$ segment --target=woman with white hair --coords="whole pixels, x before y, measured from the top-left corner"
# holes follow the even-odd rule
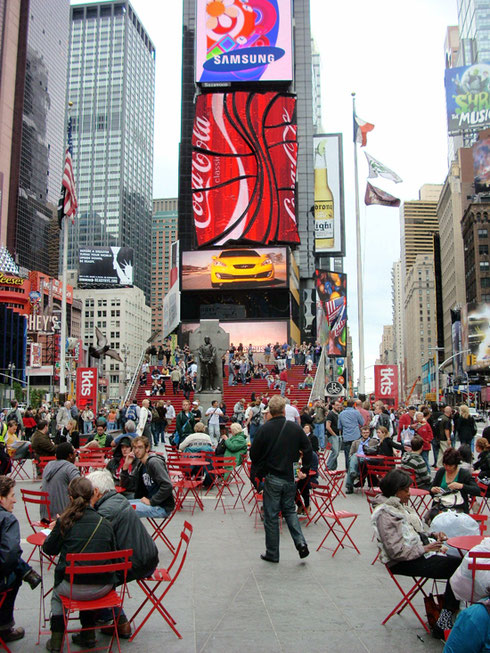
[[[247,440],[244,434],[242,426],[238,423],[232,423],[230,427],[231,436],[225,434],[221,437],[224,442],[225,451],[223,455],[229,457],[233,456],[235,459],[235,463],[237,466],[241,464],[243,457],[246,456],[248,449],[247,444]]]

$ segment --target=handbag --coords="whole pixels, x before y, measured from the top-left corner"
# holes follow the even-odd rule
[[[455,490],[440,495],[434,499],[435,502],[440,504],[443,510],[463,508],[464,504],[464,499],[462,494],[460,490]]]
[[[444,595],[435,595],[431,593],[429,595],[424,597],[424,601],[427,619],[430,628],[434,628],[439,618],[440,613],[444,606]]]

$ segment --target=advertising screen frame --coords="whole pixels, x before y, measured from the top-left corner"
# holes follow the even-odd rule
[[[263,347],[270,342],[273,346],[277,340],[281,345],[285,342],[289,342],[290,330],[290,320],[284,319],[282,320],[251,320],[219,321],[219,326],[230,334],[230,346],[232,342],[236,347],[241,341],[244,347],[247,347],[250,341],[247,337],[254,326],[262,333],[269,327],[276,330],[274,335],[267,336],[259,345],[252,342],[253,350],[258,352],[263,351]],[[183,322],[181,328],[183,334],[191,332],[199,327],[199,322]],[[245,335],[241,336],[242,339],[233,336],[234,327],[242,326]],[[278,329],[279,325],[282,330],[279,336]],[[253,336],[252,340],[256,339]]]
[[[484,62],[476,64],[446,69],[445,74],[446,104],[448,131],[448,135],[456,135],[468,131],[478,130],[490,127],[490,93],[487,85],[490,78],[490,62]],[[485,79],[482,78],[485,73]]]
[[[317,237],[315,237],[315,254],[323,254],[331,256],[345,256],[345,213],[344,190],[343,151],[343,139],[341,133],[316,134],[313,139],[314,163],[314,171],[321,170],[324,163],[328,174],[328,185],[333,196],[333,237],[334,241],[332,247],[317,247]],[[315,184],[315,207],[320,204],[322,198],[318,197],[318,184]],[[313,218],[314,223],[316,210],[314,209]],[[315,179],[319,173],[315,171]]]
[[[180,274],[180,287],[183,292],[198,290],[204,292],[216,290],[218,288],[232,290],[246,290],[262,288],[272,288],[283,289],[289,287],[290,262],[290,251],[288,247],[284,246],[276,246],[270,247],[266,246],[256,247],[248,244],[241,247],[236,247],[230,248],[226,247],[209,249],[181,251]],[[209,286],[198,282],[198,287],[194,288],[190,287],[185,277],[190,277],[189,273],[185,272],[189,264],[185,261],[191,258],[195,260],[209,256],[209,263],[208,267],[212,265],[211,260],[213,256],[217,257],[225,250],[229,249],[240,250],[253,250],[258,252],[260,256],[269,256],[275,252],[284,252],[284,271],[281,275],[282,283],[275,283],[276,276],[271,284],[266,281],[245,282],[237,281],[224,281],[222,285],[212,286],[212,273],[211,268],[206,274],[209,278]],[[274,275],[276,275],[275,266],[273,260],[274,270]]]
[[[316,292],[316,305],[317,339],[322,346],[327,344],[327,355],[335,357],[347,357],[347,274],[326,270],[316,269],[314,277]],[[333,301],[344,297],[344,304],[333,308],[329,324],[326,308]],[[346,339],[343,345],[341,340],[342,335]]]
[[[195,82],[199,84],[228,83],[255,83],[277,81],[293,81],[292,34],[292,11],[291,0],[246,0],[232,0],[225,9],[223,16],[230,24],[230,30],[225,33],[223,24],[219,36],[209,28],[210,32],[208,40],[207,28],[210,21],[216,21],[216,27],[220,26],[220,17],[206,15],[207,0],[196,0],[195,27],[195,51],[194,56]],[[265,64],[252,66],[251,61],[264,61]],[[215,56],[208,57],[208,50],[211,46],[210,52]],[[233,13],[227,14],[226,9],[232,9]],[[257,11],[253,10],[257,3]]]
[[[78,258],[79,264],[78,283],[86,287],[106,286],[117,287],[132,287],[134,283],[134,249],[129,247],[109,246],[88,246],[79,248],[79,254]],[[82,263],[82,253],[86,253],[86,256],[91,258],[93,262],[87,261]],[[112,275],[107,267],[108,262],[112,261]],[[100,275],[96,274],[98,266],[100,269]],[[101,269],[104,265],[108,270]]]

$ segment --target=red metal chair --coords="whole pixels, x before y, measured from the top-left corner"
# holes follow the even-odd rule
[[[1,630],[0,633],[0,648],[4,650],[7,653],[11,653],[11,651],[8,647],[6,643],[4,641],[1,636]],[[0,610],[6,598],[7,594],[10,590],[6,590],[0,593]]]
[[[471,571],[472,577],[471,599],[470,603],[474,603],[474,588],[476,576],[476,571],[490,571],[490,551],[469,551],[468,554],[469,561],[468,562],[468,570]]]
[[[317,511],[313,520],[316,524],[322,518],[327,527],[327,531],[325,535],[317,548],[317,551],[323,547],[324,543],[330,534],[333,534],[337,541],[337,545],[332,554],[332,558],[340,547],[345,548],[344,541],[349,540],[353,548],[360,554],[359,550],[349,534],[349,532],[358,517],[358,514],[343,510],[335,510],[331,488],[327,486],[318,485],[312,487],[310,497],[315,506]]]
[[[38,480],[42,479],[42,474],[44,470],[44,469],[49,462],[53,460],[57,460],[55,456],[42,456],[37,459],[35,458],[33,463],[37,466]]]
[[[429,627],[427,624],[417,611],[412,602],[416,595],[420,592],[426,597],[428,596],[423,587],[429,579],[422,577],[412,577],[413,584],[408,591],[404,590],[398,581],[396,576],[392,573],[389,567],[385,565],[389,575],[401,593],[403,597],[395,607],[382,622],[384,626],[390,618],[395,614],[399,614],[408,606],[409,606],[426,631],[430,633]],[[407,576],[406,578],[411,578]]]
[[[204,510],[204,506],[199,495],[199,491],[203,484],[202,473],[192,479],[192,471],[195,466],[191,459],[184,461],[180,459],[173,461],[168,461],[167,466],[175,492],[175,496],[176,510],[181,510],[185,501],[189,495],[195,500],[192,503],[192,515],[194,512],[196,505],[202,510]],[[201,464],[204,466],[204,462]]]
[[[477,484],[480,489],[481,493],[481,502],[477,512],[477,514],[482,514],[485,509],[490,513],[490,507],[489,503],[490,499],[490,496],[487,496],[487,493],[490,487],[486,485],[477,480]],[[471,503],[470,508],[472,508],[476,500],[474,497]]]
[[[111,651],[114,638],[117,642],[119,653],[121,649],[117,625],[125,596],[127,592],[126,583],[127,574],[132,565],[131,558],[133,551],[129,549],[110,552],[67,554],[65,574],[70,582],[70,596],[60,596],[64,611],[65,630],[61,650],[64,642],[70,652],[70,634],[77,632],[96,630],[99,626],[69,629],[70,621],[74,620],[73,613],[111,608],[114,625],[113,633],[107,650]],[[88,574],[104,574],[122,571],[124,580],[118,591],[112,590],[102,598],[91,600],[78,600],[73,598],[72,594],[75,577],[82,577]]]
[[[474,520],[478,522],[479,527],[480,531],[480,535],[484,535],[487,529],[487,519],[488,519],[487,515],[477,514],[470,514],[470,515]]]
[[[180,540],[172,560],[168,568],[164,568],[156,569],[151,577],[137,580],[138,584],[145,594],[145,598],[131,618],[130,621],[134,627],[136,618],[149,602],[152,605],[146,615],[136,628],[130,638],[132,642],[136,636],[154,612],[158,611],[180,640],[182,636],[177,629],[175,620],[164,606],[162,602],[165,597],[179,576],[185,562],[190,541],[193,531],[192,525],[185,520],[183,529],[180,536]],[[161,594],[158,594],[161,583],[166,583],[165,588]]]
[[[28,563],[30,561],[36,549],[37,548],[42,546],[45,536],[39,532],[42,529],[47,527],[52,520],[50,508],[49,494],[46,492],[21,489],[21,496],[23,501],[28,522],[33,531],[34,535],[29,536],[28,542],[34,547],[27,561]],[[31,513],[33,506],[39,506],[44,505],[47,509],[48,521],[42,521],[33,517]]]

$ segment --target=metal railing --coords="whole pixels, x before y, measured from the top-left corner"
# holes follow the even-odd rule
[[[147,346],[145,345],[142,350],[139,360],[134,373],[129,383],[128,384],[124,398],[121,404],[121,407],[125,405],[126,401],[131,401],[134,399],[139,381],[141,367],[143,363]]]

